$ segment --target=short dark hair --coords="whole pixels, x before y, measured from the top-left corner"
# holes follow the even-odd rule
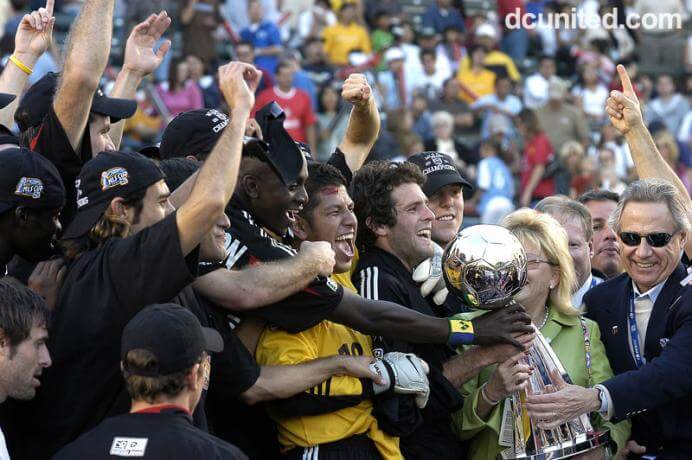
[[[580,203],[585,204],[590,201],[612,201],[618,204],[620,196],[616,193],[608,190],[598,189],[593,189],[595,190],[590,190],[582,194],[575,199]]]
[[[160,161],[159,166],[165,176],[165,181],[171,193],[181,185],[193,174],[200,168],[200,162],[187,158],[171,158]]]
[[[10,347],[10,354],[14,355],[15,347],[28,338],[34,325],[46,326],[49,316],[49,311],[43,299],[33,291],[12,277],[5,277],[0,279],[0,328]]]
[[[175,397],[185,389],[186,385],[185,378],[191,369],[186,370],[158,377],[148,377],[132,374],[126,370],[123,370],[123,376],[126,382],[126,387],[129,394],[133,400],[144,401],[151,403],[155,403],[159,396]],[[140,369],[145,370],[157,367],[157,359],[150,351],[143,349],[135,349],[129,351],[125,357],[123,364],[124,369]],[[200,360],[204,357],[204,353],[200,358]]]
[[[377,238],[369,226],[385,225],[390,227],[396,225],[397,213],[391,195],[392,190],[397,186],[407,183],[415,183],[422,187],[425,182],[425,177],[418,166],[409,162],[396,163],[384,161],[374,161],[364,166],[355,174],[351,186],[351,196],[354,201],[354,210],[359,223],[357,238],[358,247],[362,250],[373,245]]]
[[[428,55],[433,57],[433,59],[436,59],[437,56],[435,50],[429,49],[423,49],[420,51],[419,58],[422,62],[424,56]]]
[[[280,70],[284,68],[289,68],[289,70],[292,66],[292,64],[286,59],[282,59],[277,65],[275,69],[275,74],[279,75]]]
[[[308,178],[305,183],[305,187],[309,200],[300,213],[300,215],[310,221],[312,211],[320,204],[320,196],[319,191],[325,187],[331,186],[336,187],[343,186],[348,187],[347,181],[341,172],[335,167],[331,165],[323,163],[311,163],[308,167]]]

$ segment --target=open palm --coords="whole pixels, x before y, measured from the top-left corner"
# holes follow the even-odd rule
[[[23,54],[30,54],[39,57],[48,49],[52,41],[52,33],[55,20],[53,15],[54,5],[54,0],[47,0],[46,6],[25,15],[22,19],[18,27],[15,37],[15,53],[20,55]]]
[[[124,68],[138,73],[142,76],[149,74],[156,70],[169,50],[171,45],[169,40],[164,41],[157,51],[154,51],[154,47],[171,24],[171,20],[165,11],[158,14],[152,14],[144,21],[135,26],[128,39],[126,45],[124,61]]]

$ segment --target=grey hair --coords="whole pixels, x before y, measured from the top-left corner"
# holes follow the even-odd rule
[[[430,122],[431,126],[435,126],[441,123],[445,123],[446,125],[453,126],[454,122],[454,118],[449,112],[445,111],[437,111],[432,114]]]
[[[593,238],[593,228],[591,215],[587,208],[582,204],[563,195],[557,195],[544,198],[536,204],[535,209],[539,212],[545,213],[555,217],[566,217],[578,220],[583,231],[587,243]]]
[[[632,182],[623,193],[615,210],[610,217],[609,221],[609,225],[616,233],[620,231],[620,222],[623,211],[628,202],[651,203],[665,203],[672,217],[677,231],[681,231],[686,232],[690,231],[690,222],[687,212],[686,206],[679,194],[678,190],[671,184],[663,179],[655,178],[648,178]]]

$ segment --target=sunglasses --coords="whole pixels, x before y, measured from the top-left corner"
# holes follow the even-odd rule
[[[666,246],[677,232],[671,234],[663,232],[657,233],[653,233],[646,235],[642,235],[632,232],[621,232],[619,236],[623,243],[628,246],[639,246],[642,238],[645,238],[649,246],[658,248]]]

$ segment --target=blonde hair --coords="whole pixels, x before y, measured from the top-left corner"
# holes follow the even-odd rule
[[[679,159],[679,149],[674,137],[670,132],[663,130],[665,131],[660,131],[655,135],[654,139],[656,143],[668,148],[671,152],[672,158],[671,157],[672,162],[677,163]]]
[[[563,314],[576,315],[581,312],[571,304],[571,294],[577,283],[575,271],[568,247],[568,238],[565,230],[554,218],[547,214],[541,213],[531,209],[524,208],[511,213],[503,220],[502,225],[518,238],[524,245],[528,243],[540,249],[552,266],[558,270],[559,276],[559,281],[556,287],[550,291],[548,301],[551,306]]]
[[[566,159],[570,155],[574,154],[580,157],[584,157],[584,150],[583,146],[579,142],[572,140],[565,142],[561,148],[559,154],[559,158],[562,160]]]

